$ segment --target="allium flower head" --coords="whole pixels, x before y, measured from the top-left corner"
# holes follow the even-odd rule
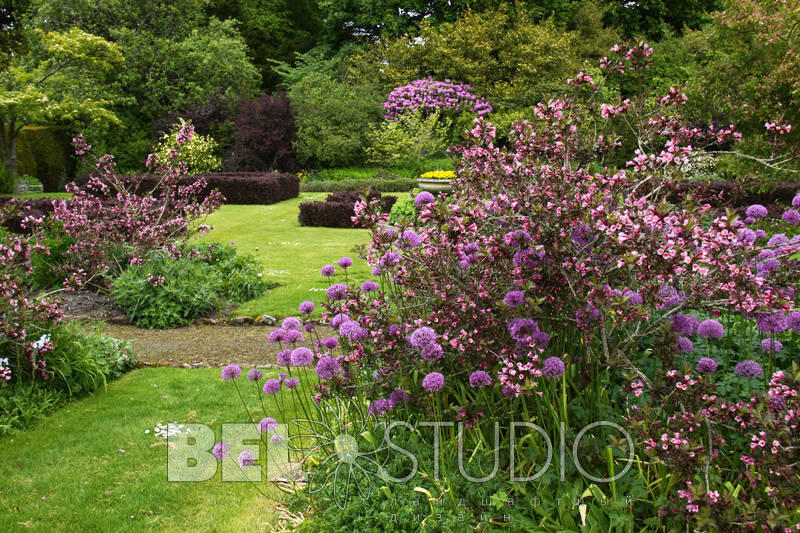
[[[627,304],[635,306],[643,305],[643,299],[639,293],[631,290],[626,290],[623,294],[623,298],[625,298]]]
[[[258,424],[260,433],[266,433],[271,430],[273,431],[277,429],[279,425],[277,421],[273,418],[269,417],[264,417]]]
[[[715,360],[707,357],[704,357],[699,360],[696,366],[697,373],[704,375],[708,375],[713,373],[717,371],[718,366]]]
[[[556,378],[560,377],[564,374],[565,368],[565,364],[560,358],[556,357],[550,357],[543,362],[542,369],[542,375],[549,378]]]
[[[401,240],[399,244],[400,248],[411,248],[419,246],[421,242],[420,236],[412,230],[405,230],[401,235]]]
[[[766,208],[762,205],[758,204],[753,204],[747,208],[746,213],[747,217],[760,218],[766,217],[768,213]]]
[[[477,370],[470,375],[469,380],[470,387],[475,388],[487,387],[491,385],[492,380],[488,373],[482,370]]]
[[[508,330],[514,340],[523,340],[530,337],[539,331],[538,325],[531,319],[516,318],[509,321]]]
[[[256,459],[253,450],[245,449],[240,453],[239,458],[239,466],[243,468],[249,467],[255,464]]]
[[[769,338],[765,339],[761,342],[761,347],[762,351],[769,353],[776,353],[780,352],[783,346],[778,340]]]
[[[263,390],[264,394],[275,394],[279,392],[281,388],[281,382],[275,379],[269,379],[264,383]]]
[[[758,313],[756,317],[756,327],[758,331],[765,333],[773,333],[778,334],[789,328],[788,323],[783,312],[777,312],[775,313]]]
[[[389,401],[392,407],[395,408],[399,406],[408,402],[409,397],[408,393],[401,389],[396,389],[389,395]]]
[[[795,332],[800,332],[800,312],[796,311],[793,311],[787,314],[786,320],[788,328]]]
[[[368,335],[368,331],[357,322],[352,320],[349,320],[342,323],[339,327],[339,334],[342,336],[347,338],[351,343],[366,338]]]
[[[367,409],[367,414],[374,416],[380,416],[392,410],[392,406],[390,400],[386,399],[379,399],[377,400],[371,401]]]
[[[316,375],[322,380],[330,380],[340,372],[340,365],[337,360],[329,356],[323,356],[318,362],[316,368]]]
[[[337,283],[329,287],[327,291],[327,295],[329,300],[334,301],[338,301],[346,298],[348,289],[347,286],[341,283]]]
[[[748,228],[744,228],[739,230],[737,236],[737,240],[747,246],[751,246],[755,242],[757,238],[756,232]]]
[[[287,389],[291,390],[295,388],[299,385],[299,381],[297,378],[293,377],[288,377],[283,382]]]
[[[766,238],[767,235],[765,230],[761,229],[758,229],[754,232],[756,233],[756,237],[757,239],[761,239]]]
[[[519,305],[525,301],[525,295],[521,291],[513,290],[506,293],[504,298],[504,302],[507,306],[512,307]]]
[[[342,269],[346,269],[352,266],[353,262],[351,258],[347,257],[341,257],[337,262],[337,263]]]
[[[217,442],[212,449],[212,453],[218,461],[222,461],[226,457],[230,456],[230,446],[223,442]]]
[[[431,372],[424,377],[422,383],[423,388],[430,392],[436,392],[442,389],[444,385],[444,377],[441,373],[435,372]]]
[[[672,329],[681,335],[692,335],[696,333],[700,322],[697,318],[691,315],[678,314],[671,317]]]
[[[284,330],[280,329],[275,329],[268,334],[268,341],[272,343],[280,343],[283,339],[284,334]]]
[[[257,382],[261,380],[263,376],[263,374],[259,369],[255,368],[253,368],[248,372],[247,377],[250,381]]]
[[[326,265],[321,268],[321,275],[325,277],[330,277],[334,275],[335,271],[335,267],[332,265]]]
[[[783,213],[782,218],[783,221],[792,224],[796,224],[800,223],[800,212],[794,209],[789,209]]]
[[[746,360],[741,362],[736,365],[734,371],[735,375],[742,377],[748,377],[755,378],[760,377],[763,373],[762,367],[756,362],[752,360]]]
[[[372,267],[371,271],[371,275],[377,277],[381,275],[382,271],[380,265],[376,265]]]
[[[724,336],[724,328],[719,322],[713,319],[708,319],[701,322],[698,327],[697,332],[698,336],[705,338],[720,338]]]
[[[768,241],[768,246],[773,247],[778,246],[789,243],[788,237],[783,233],[779,233],[773,235]]]
[[[293,365],[298,367],[307,366],[311,364],[314,360],[314,356],[313,352],[309,349],[305,347],[299,347],[292,351],[291,356],[291,361]]]
[[[410,341],[412,346],[418,349],[421,349],[436,341],[436,334],[433,329],[426,327],[420,327],[411,334]]]
[[[676,346],[679,352],[684,353],[690,353],[694,351],[694,347],[692,341],[685,337],[681,336],[676,339]]]
[[[369,280],[364,282],[361,286],[360,290],[364,293],[369,293],[377,291],[379,287],[378,283]]]
[[[329,323],[332,328],[338,328],[343,322],[351,320],[347,314],[339,313],[332,318]]]
[[[426,191],[422,191],[416,196],[415,201],[415,205],[420,208],[425,205],[435,202],[435,198],[430,192]]]
[[[302,314],[306,314],[306,315],[310,314],[314,311],[315,307],[314,303],[310,301],[303,301],[299,306],[299,310]]]
[[[301,326],[301,322],[298,318],[294,317],[289,317],[284,319],[282,323],[281,328],[285,331],[294,330],[298,330]]]
[[[798,195],[795,195],[792,201],[792,207],[799,208],[800,208],[800,193],[796,194]]]
[[[277,355],[277,363],[282,366],[289,366],[291,363],[291,355],[292,351],[287,349],[280,351]]]
[[[549,345],[550,341],[550,336],[546,333],[542,331],[538,331],[533,333],[531,339],[537,347],[544,349]]]
[[[421,348],[421,355],[423,359],[430,361],[435,361],[440,359],[443,355],[443,350],[440,345],[435,343],[431,343]]]
[[[339,343],[338,339],[334,337],[329,337],[322,340],[321,343],[325,348],[330,350],[335,348]]]
[[[287,330],[289,331],[284,330],[284,334],[282,336],[282,342],[285,344],[294,344],[300,342],[304,342],[305,339],[301,332],[297,330]]]
[[[241,368],[236,365],[227,365],[222,369],[221,376],[224,381],[228,381],[237,379],[241,374]]]

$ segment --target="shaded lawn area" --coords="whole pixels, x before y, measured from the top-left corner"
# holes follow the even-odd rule
[[[269,291],[261,297],[245,303],[231,314],[236,315],[258,316],[264,314],[281,317],[298,315],[298,304],[307,299],[318,304],[324,299],[329,282],[320,275],[320,268],[327,264],[335,264],[343,255],[353,259],[353,265],[347,272],[348,279],[359,283],[372,278],[367,262],[359,259],[353,247],[369,243],[369,232],[364,229],[313,227],[301,227],[297,219],[300,203],[325,199],[328,193],[300,193],[300,197],[271,205],[226,205],[208,217],[207,223],[216,227],[201,241],[235,242],[240,252],[253,254],[263,266],[263,273],[266,278],[278,282],[280,286]],[[342,270],[336,265],[337,274],[331,280],[345,282]]]
[[[249,483],[220,483],[218,473],[212,481],[195,483],[167,482],[167,442],[153,433],[156,424],[169,422],[210,424],[219,440],[222,423],[239,423],[248,421],[241,403],[231,383],[221,382],[219,369],[144,368],[133,371],[108,385],[108,389],[62,408],[27,431],[0,438],[0,531],[143,531],[263,531],[274,518],[274,505],[284,494],[265,481],[260,487],[270,498],[265,497]],[[258,405],[254,388],[243,376],[238,382],[250,409]],[[265,378],[277,373],[266,371]]]

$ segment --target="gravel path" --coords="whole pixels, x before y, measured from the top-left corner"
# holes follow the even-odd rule
[[[267,342],[267,335],[275,328],[259,326],[244,327],[230,326],[193,326],[167,330],[149,330],[125,325],[105,324],[102,329],[103,333],[121,339],[134,340],[133,350],[137,359],[147,364],[178,366],[216,367],[234,363],[251,366],[269,366],[275,364],[277,352],[285,346]],[[327,336],[334,332],[328,328],[319,328],[319,335]],[[310,334],[304,333],[308,340]]]

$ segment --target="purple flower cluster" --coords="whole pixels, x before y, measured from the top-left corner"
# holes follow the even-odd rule
[[[747,208],[746,213],[747,217],[757,218],[761,218],[766,217],[768,213],[766,208],[762,205],[758,204],[753,204]]]
[[[312,313],[313,312],[315,308],[315,304],[313,302],[309,301],[304,301],[299,305],[299,309],[300,313],[305,314],[307,315]]]
[[[360,290],[364,293],[369,293],[377,291],[379,289],[379,285],[375,282],[369,280],[364,282],[361,286]]]
[[[352,266],[353,262],[351,258],[347,257],[343,257],[339,259],[337,263],[341,268],[345,270],[351,266]]]
[[[341,323],[339,327],[339,334],[342,336],[347,338],[351,343],[366,338],[368,335],[368,331],[357,322],[353,320],[348,320]]]
[[[491,386],[492,380],[488,373],[482,370],[477,370],[470,375],[469,380],[470,387],[475,388],[479,388]]]
[[[769,353],[771,352],[774,353],[780,352],[783,347],[782,343],[775,339],[764,339],[761,343],[761,347],[762,351]]]
[[[430,192],[426,191],[422,191],[416,196],[415,201],[415,205],[419,208],[425,205],[435,202],[435,198]]]
[[[515,307],[521,304],[525,301],[525,296],[523,292],[515,290],[507,292],[504,298],[504,302],[507,306],[511,307]]]
[[[340,365],[337,360],[329,356],[325,356],[318,360],[316,368],[316,373],[319,378],[326,381],[331,379],[340,373]]]
[[[444,385],[444,377],[441,373],[435,372],[431,372],[424,377],[422,383],[423,388],[430,392],[436,392],[442,389]]]
[[[241,368],[236,365],[227,365],[222,369],[221,376],[224,381],[229,381],[237,379],[241,374]]]
[[[490,113],[493,107],[485,100],[471,93],[471,85],[455,83],[449,80],[439,81],[428,78],[426,79],[418,79],[406,85],[397,87],[391,91],[384,105],[386,119],[394,121],[402,120],[402,115],[410,111],[421,110],[425,112],[432,112],[438,110],[445,110],[457,113],[465,110],[469,110],[481,116]]]
[[[713,319],[708,319],[703,321],[698,325],[697,334],[702,338],[722,338],[724,335],[724,328],[719,322]]]
[[[565,364],[560,358],[556,357],[550,357],[544,361],[542,367],[541,371],[543,376],[550,378],[556,378],[560,377],[564,374],[565,370]]]
[[[671,317],[672,329],[681,335],[692,335],[697,333],[697,330],[700,323],[699,319],[695,316],[682,314],[678,314]]]
[[[334,275],[335,271],[335,267],[332,265],[326,265],[321,268],[321,275],[324,277],[330,277]]]
[[[694,351],[694,347],[691,340],[683,336],[679,336],[676,340],[676,346],[679,352],[684,353],[690,353]]]
[[[230,454],[230,446],[223,442],[217,442],[212,449],[212,453],[217,460],[221,461]]]
[[[785,316],[782,312],[778,312],[774,313],[759,313],[756,317],[756,327],[758,331],[765,333],[773,333],[777,334],[786,330],[789,326]]]
[[[279,392],[281,388],[281,381],[274,379],[269,379],[264,383],[263,390],[264,394],[275,394]]]
[[[327,291],[327,295],[329,300],[334,301],[344,300],[347,296],[348,289],[347,286],[341,283],[336,283],[329,287]]]
[[[261,380],[263,376],[263,374],[259,369],[255,368],[253,368],[248,372],[247,377],[250,381],[257,382]]]
[[[291,352],[291,361],[294,366],[302,367],[310,365],[314,361],[314,356],[313,352],[309,349],[305,347],[299,347]]]
[[[760,377],[763,373],[762,367],[756,362],[752,360],[746,360],[737,364],[734,369],[734,373],[738,376],[743,377],[748,377],[755,378]]]
[[[718,366],[715,360],[707,357],[704,357],[699,360],[696,366],[697,372],[703,375],[708,375],[713,373],[717,371]]]

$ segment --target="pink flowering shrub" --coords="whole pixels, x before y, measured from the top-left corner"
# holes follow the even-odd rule
[[[187,185],[179,180],[187,171],[179,159],[179,150],[172,150],[167,161],[160,161],[153,153],[148,157],[147,166],[159,178],[154,185],[143,190],[136,177],[122,176],[115,172],[113,156],[105,155],[97,159],[95,166],[97,171],[83,187],[73,183],[67,186],[67,191],[73,194],[72,199],[55,202],[55,219],[63,225],[64,232],[75,240],[70,249],[68,264],[61,265],[68,286],[80,287],[86,284],[106,285],[110,276],[124,269],[129,264],[141,264],[147,252],[154,250],[174,250],[176,246],[198,231],[206,231],[208,227],[200,223],[205,216],[219,207],[222,201],[220,193],[201,194],[206,186],[205,180],[200,178]],[[185,124],[176,135],[176,143],[179,148],[191,139],[194,130],[190,124]],[[73,139],[77,155],[84,156],[92,150],[81,135]]]
[[[456,83],[449,80],[439,81],[428,78],[415,80],[409,84],[395,88],[388,96],[384,106],[386,119],[394,121],[401,119],[404,113],[419,110],[430,114],[436,111],[449,112],[455,114],[462,112],[471,112],[481,116],[490,113],[493,107],[484,99],[472,93],[470,85]]]

